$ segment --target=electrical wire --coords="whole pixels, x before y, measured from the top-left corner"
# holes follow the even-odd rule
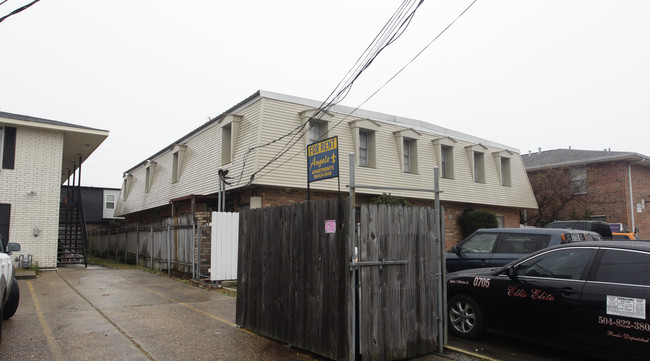
[[[243,157],[241,170],[236,184],[241,183],[247,160],[253,150],[269,146],[291,136],[291,137],[264,166],[252,174],[248,183],[250,184],[256,175],[271,164],[277,161],[293,148],[317,123],[311,120],[319,120],[330,109],[344,99],[349,92],[351,87],[363,71],[367,68],[383,49],[400,37],[410,22],[415,12],[424,0],[404,0],[400,6],[395,12],[348,72],[326,99],[316,110],[312,116],[289,132],[267,143],[249,148]],[[303,129],[308,125],[306,132]]]
[[[309,123],[308,131],[296,133],[291,132],[284,136],[293,135],[290,141],[286,144],[263,166],[252,174],[248,183],[250,184],[256,175],[286,154],[317,124],[311,120],[319,120],[324,113],[343,100],[349,93],[353,84],[359,77],[372,63],[377,56],[388,46],[398,39],[405,31],[408,27],[416,11],[424,0],[414,1],[405,0],[385,25],[366,50],[364,51],[355,64],[326,100],[321,105],[315,112],[312,117],[293,130],[302,130]],[[243,165],[241,175],[244,172]],[[319,139],[323,139],[323,134]],[[276,140],[269,143],[277,142]]]
[[[323,137],[338,126],[345,120],[357,111],[361,107],[376,95],[381,90],[411,64],[439,38],[461,17],[475,4],[477,0],[473,0],[462,12],[439,33],[411,59],[382,85],[360,104],[347,114],[326,132],[321,136]],[[283,162],[267,172],[256,178],[259,179],[271,173],[284,165],[299,155],[306,151],[306,147],[305,147]]]
[[[18,8],[10,13],[2,17],[0,17],[0,23],[6,19],[25,10],[33,5],[39,1],[41,0],[35,0],[30,3]],[[5,1],[3,3],[7,1],[5,0]]]

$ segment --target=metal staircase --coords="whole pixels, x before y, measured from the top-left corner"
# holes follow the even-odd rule
[[[88,242],[80,186],[80,167],[73,172],[73,186],[67,185],[65,193],[60,206],[57,262],[59,265],[72,264],[84,264],[87,268],[87,246]],[[75,185],[75,175],[77,170],[79,171],[79,184]]]

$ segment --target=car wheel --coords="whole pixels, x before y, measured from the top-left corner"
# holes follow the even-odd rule
[[[478,305],[471,297],[464,295],[458,295],[451,298],[449,304],[449,323],[450,329],[454,335],[465,338],[474,338],[479,336],[485,332],[485,319]]]
[[[19,288],[18,284],[15,278],[13,278],[12,283],[12,287],[8,298],[3,311],[2,315],[2,319],[8,319],[12,317],[15,313],[17,309],[19,302],[20,295]]]

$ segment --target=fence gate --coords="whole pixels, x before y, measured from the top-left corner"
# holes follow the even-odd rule
[[[356,264],[359,270],[358,319],[358,347],[362,360],[392,360],[410,358],[436,351],[437,344],[436,299],[437,298],[434,247],[434,209],[430,207],[412,207],[365,205],[360,207],[358,233],[359,260]]]
[[[209,269],[211,281],[233,280],[237,278],[238,236],[239,236],[239,214],[226,212],[212,212],[211,252],[211,268]]]

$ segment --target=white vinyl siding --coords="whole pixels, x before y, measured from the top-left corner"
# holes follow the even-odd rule
[[[273,142],[303,123],[301,113],[307,114],[314,106],[262,96],[232,111],[242,118],[230,163],[222,163],[222,129],[216,122],[182,140],[187,146],[183,167],[183,177],[175,183],[170,183],[173,161],[172,150],[159,154],[151,192],[144,195],[144,166],[132,170],[133,180],[127,201],[118,200],[116,214],[126,211],[132,212],[169,204],[169,200],[191,194],[212,194],[218,192],[218,167],[228,168],[233,184],[226,189],[241,188],[248,184],[306,189],[307,167],[305,148],[308,140],[289,137]],[[394,120],[384,120],[376,117],[371,120],[382,125],[372,132],[376,149],[376,166],[359,166],[355,169],[356,183],[388,186],[433,189],[433,168],[440,165],[439,150],[432,142],[441,138],[441,134],[427,131],[424,127],[417,128],[421,134],[417,140],[415,173],[403,173],[403,154],[398,154],[401,140],[410,138],[405,132],[409,129]],[[468,203],[527,208],[537,207],[520,155],[515,153],[510,157],[511,187],[502,187],[496,162],[484,162],[484,184],[475,184],[469,159],[461,151],[453,152],[453,178],[441,178],[441,200]],[[341,185],[349,181],[349,153],[355,152],[358,163],[360,140],[355,139],[363,128],[359,125],[351,131],[350,123],[367,121],[374,113],[359,117],[343,112],[331,112],[326,121],[329,127],[328,137],[339,136],[339,170]],[[312,190],[338,191],[338,183],[335,178],[311,183]],[[432,195],[428,192],[392,191],[393,195],[429,199]],[[478,144],[457,136],[454,148],[459,150]],[[491,146],[483,146],[482,151],[488,155],[504,149]],[[381,194],[381,190],[358,189],[358,193]],[[287,148],[291,148],[278,161],[271,161]],[[266,145],[248,153],[249,147]],[[251,173],[259,171],[251,182]],[[164,177],[162,182],[157,182],[157,177]],[[400,139],[396,134],[406,134]]]

